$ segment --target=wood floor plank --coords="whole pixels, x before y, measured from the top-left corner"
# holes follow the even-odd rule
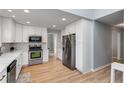
[[[51,57],[48,63],[44,64],[42,64],[26,67],[22,69],[21,73],[31,73],[32,83],[109,83],[110,81],[110,68],[111,70],[110,66],[103,69],[95,72],[90,72],[85,74],[78,72],[80,71],[75,70],[73,71],[69,69],[65,66],[63,65],[61,61],[56,59],[55,57]],[[116,78],[117,82],[121,82],[122,80],[121,78],[122,74],[123,73],[116,73],[118,74]]]

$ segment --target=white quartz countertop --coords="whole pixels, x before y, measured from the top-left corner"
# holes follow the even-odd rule
[[[14,60],[24,51],[17,50],[17,51],[10,52],[2,54],[0,57],[0,73],[9,66],[12,62]]]

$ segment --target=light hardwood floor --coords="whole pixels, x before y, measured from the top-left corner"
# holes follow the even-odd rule
[[[51,57],[53,58],[50,58],[49,62],[45,64],[36,65],[23,68],[21,73],[31,73],[32,84],[33,83],[109,83],[110,81],[110,67],[107,67],[101,70],[95,72],[91,72],[84,74],[83,74],[76,70],[73,71],[64,66],[63,66],[61,61],[56,59],[57,58]],[[119,72],[117,72],[117,78],[116,76],[117,82],[121,82],[122,81],[121,78],[122,74]]]

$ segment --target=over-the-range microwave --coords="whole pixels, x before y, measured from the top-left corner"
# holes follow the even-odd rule
[[[29,42],[35,42],[33,43],[42,42],[42,37],[40,36],[29,36]]]

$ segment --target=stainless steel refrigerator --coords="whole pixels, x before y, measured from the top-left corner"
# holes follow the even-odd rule
[[[69,34],[71,35],[66,35],[62,37],[63,45],[63,56],[62,60],[63,64],[72,70],[76,69],[75,68],[75,60],[76,54],[75,49],[76,47],[75,46],[76,40],[75,39],[76,35],[74,34]]]

